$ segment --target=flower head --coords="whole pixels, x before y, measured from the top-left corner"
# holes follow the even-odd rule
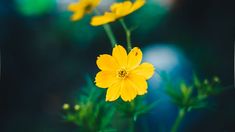
[[[134,2],[129,1],[131,0],[125,0],[127,1],[116,3],[114,3],[110,8],[111,12],[105,12],[104,15],[98,16],[93,17],[91,21],[91,25],[96,26],[97,26],[109,23],[114,21],[125,16],[126,16],[140,8],[145,4],[145,0],[137,0]]]
[[[73,3],[68,6],[68,10],[73,12],[74,13],[71,18],[72,21],[77,21],[81,19],[82,19],[85,14],[90,13],[97,7],[100,2],[100,0],[79,0],[77,3]]]
[[[107,90],[106,97],[106,101],[114,101],[120,97],[125,101],[129,101],[133,100],[136,96],[137,95],[142,95],[146,93],[147,93],[147,84],[146,80],[151,78],[154,73],[154,67],[152,64],[148,63],[144,63],[140,64],[142,60],[142,54],[141,50],[137,47],[133,48],[128,55],[126,51],[121,45],[116,45],[113,49],[112,56],[107,54],[100,55],[97,59],[97,63],[96,61],[98,67],[101,71],[97,73],[95,80],[96,85],[101,88],[108,88]]]
[[[70,107],[70,105],[66,103],[65,104],[64,103],[62,107],[63,109],[64,110],[68,110]]]
[[[219,77],[215,76],[213,79],[213,81],[217,83],[221,81],[220,80]]]
[[[80,109],[80,105],[76,104],[75,106],[74,104],[74,110],[77,111]]]

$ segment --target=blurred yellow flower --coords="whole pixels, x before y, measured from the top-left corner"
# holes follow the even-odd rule
[[[216,81],[216,83],[220,82],[219,76],[218,78],[216,75],[213,79],[215,83]]]
[[[80,109],[80,105],[76,104],[75,106],[74,104],[74,110],[78,111]]]
[[[64,103],[62,107],[63,109],[64,110],[68,110],[70,107],[70,105],[66,103],[65,104]]]
[[[73,3],[68,6],[68,10],[73,12],[74,13],[71,18],[72,21],[77,21],[81,19],[82,19],[85,14],[90,13],[97,7],[100,2],[100,0],[79,0],[77,3]]]
[[[129,101],[133,100],[136,96],[137,95],[142,95],[146,93],[147,93],[147,84],[146,80],[151,78],[154,73],[154,67],[152,64],[148,63],[144,63],[140,64],[142,60],[142,54],[141,50],[137,47],[133,48],[128,55],[126,51],[121,45],[117,45],[113,48],[112,55],[113,56],[106,54],[100,55],[97,59],[96,63],[98,67],[101,71],[97,73],[95,80],[96,85],[101,88],[108,88],[107,90],[106,97],[106,101],[114,101],[120,97],[125,101]]]
[[[105,12],[104,15],[98,16],[94,16],[91,21],[91,25],[96,26],[102,25],[105,24],[112,22],[129,14],[135,11],[140,8],[145,4],[145,0],[137,0],[134,2],[129,1],[131,0],[125,0],[127,1],[116,3],[114,3],[110,8],[111,12]]]

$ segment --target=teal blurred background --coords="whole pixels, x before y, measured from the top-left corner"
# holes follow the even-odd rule
[[[106,35],[102,27],[93,27],[89,26],[90,16],[86,16],[82,21],[76,22],[71,22],[70,17],[71,13],[66,10],[68,4],[75,0],[2,0],[0,3],[0,33],[1,55],[1,90],[0,94],[1,112],[1,132],[57,132],[74,131],[75,126],[64,124],[60,116],[61,112],[61,107],[64,102],[68,102],[75,97],[75,93],[85,82],[84,76],[89,73],[93,78],[98,70],[95,62],[98,55],[104,53],[111,53],[112,48]],[[223,86],[227,86],[232,87],[211,100],[217,105],[213,111],[207,110],[196,112],[190,115],[183,124],[182,131],[210,131],[219,132],[223,131],[230,132],[235,131],[234,125],[235,123],[235,90],[233,85],[234,81],[234,47],[235,25],[235,2],[230,0],[148,0],[147,4],[142,8],[126,18],[127,24],[131,27],[137,27],[132,36],[133,45],[141,47],[144,52],[144,59],[152,62],[159,71],[167,71],[172,78],[188,80],[194,71],[202,78],[211,77],[216,75],[220,77]],[[140,124],[145,123],[149,124],[149,130],[153,131],[159,129],[156,124],[160,121],[168,123],[167,119],[171,120],[171,116],[175,116],[175,111],[169,111],[168,118],[150,115],[142,118],[136,123]],[[111,25],[117,38],[119,43],[125,45],[125,35],[119,23],[112,23]],[[157,90],[157,80],[152,79],[149,92]],[[111,1],[109,0],[103,0],[100,10],[107,9]],[[161,109],[161,106],[156,106],[155,110]]]

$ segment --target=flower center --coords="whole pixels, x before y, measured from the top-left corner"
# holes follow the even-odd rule
[[[85,6],[84,10],[87,12],[91,12],[92,8],[92,4],[89,4]]]
[[[127,71],[124,69],[122,69],[118,71],[118,77],[121,78],[125,78],[127,75]]]

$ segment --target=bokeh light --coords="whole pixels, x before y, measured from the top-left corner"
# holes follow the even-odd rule
[[[55,7],[55,0],[15,0],[17,7],[17,8],[19,11],[21,13],[26,16],[43,15],[41,14],[50,13]]]

